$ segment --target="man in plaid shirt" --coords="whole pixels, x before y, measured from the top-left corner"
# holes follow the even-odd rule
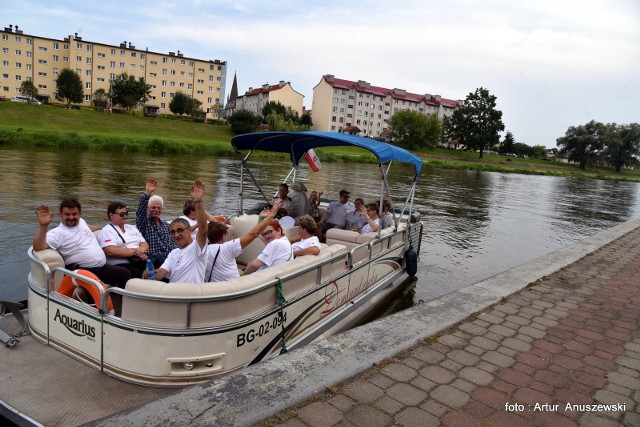
[[[136,212],[136,225],[149,245],[149,255],[154,263],[155,268],[159,268],[164,262],[169,253],[177,247],[171,236],[169,225],[164,221],[160,217],[163,207],[163,200],[160,196],[151,194],[157,189],[157,180],[153,178],[147,178],[145,188],[145,192],[140,196],[140,200],[138,208]]]

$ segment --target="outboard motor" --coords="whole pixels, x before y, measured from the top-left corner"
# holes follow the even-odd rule
[[[421,216],[419,212],[412,212],[409,219],[410,223],[419,223],[421,220]]]

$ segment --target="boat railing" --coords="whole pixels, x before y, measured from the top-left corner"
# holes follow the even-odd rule
[[[194,284],[170,284],[139,279],[132,279],[127,285],[127,289],[109,288],[102,298],[101,307],[111,293],[122,295],[123,301],[122,321],[145,326],[176,329],[192,329],[227,326],[261,316],[277,308],[277,287],[281,284],[285,298],[290,301],[300,298],[347,274],[345,267],[348,255],[343,247],[341,252],[324,259],[316,259],[312,256],[308,256],[281,265],[283,274],[278,275],[278,267],[273,267],[274,271],[269,277],[269,269],[227,282]],[[254,286],[243,288],[239,285],[254,282]],[[117,317],[111,316],[112,321],[119,321]],[[158,316],[158,310],[162,310],[162,316]],[[162,292],[174,293],[168,295]]]

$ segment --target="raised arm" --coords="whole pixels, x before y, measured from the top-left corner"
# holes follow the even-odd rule
[[[49,212],[49,208],[45,205],[42,205],[35,209],[38,222],[38,228],[34,237],[33,244],[33,249],[36,251],[44,250],[49,248],[46,242],[46,237],[48,226],[52,222],[53,218],[53,214]]]
[[[256,239],[275,217],[283,202],[282,199],[278,199],[270,210],[268,214],[263,221],[260,222],[250,230],[244,235],[240,237],[241,248],[245,248],[247,246]]]
[[[191,187],[190,196],[194,204],[196,210],[198,230],[197,230],[196,239],[200,248],[203,248],[207,243],[207,218],[205,210],[202,204],[202,199],[204,191],[204,184],[202,180],[197,179]]]

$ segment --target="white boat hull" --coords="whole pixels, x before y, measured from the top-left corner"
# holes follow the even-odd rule
[[[32,272],[29,276],[29,327],[35,338],[94,368],[119,379],[138,384],[158,386],[182,386],[207,380],[278,355],[285,349],[291,349],[340,330],[352,324],[369,311],[369,305],[395,289],[405,276],[404,253],[408,240],[408,229],[404,228],[367,244],[357,245],[348,253],[343,245],[332,245],[329,253],[315,259],[295,260],[289,270],[275,271],[276,278],[266,279],[258,286],[240,289],[250,276],[235,284],[165,284],[134,279],[127,284],[127,290],[113,289],[108,291],[123,294],[123,312],[121,318],[109,313],[101,313],[94,307],[60,294],[54,290],[62,277],[73,273],[40,260],[37,253],[30,252]],[[420,242],[421,223],[411,226],[412,241]],[[278,304],[278,285],[282,286],[285,302]],[[363,250],[369,255],[353,263]]]

